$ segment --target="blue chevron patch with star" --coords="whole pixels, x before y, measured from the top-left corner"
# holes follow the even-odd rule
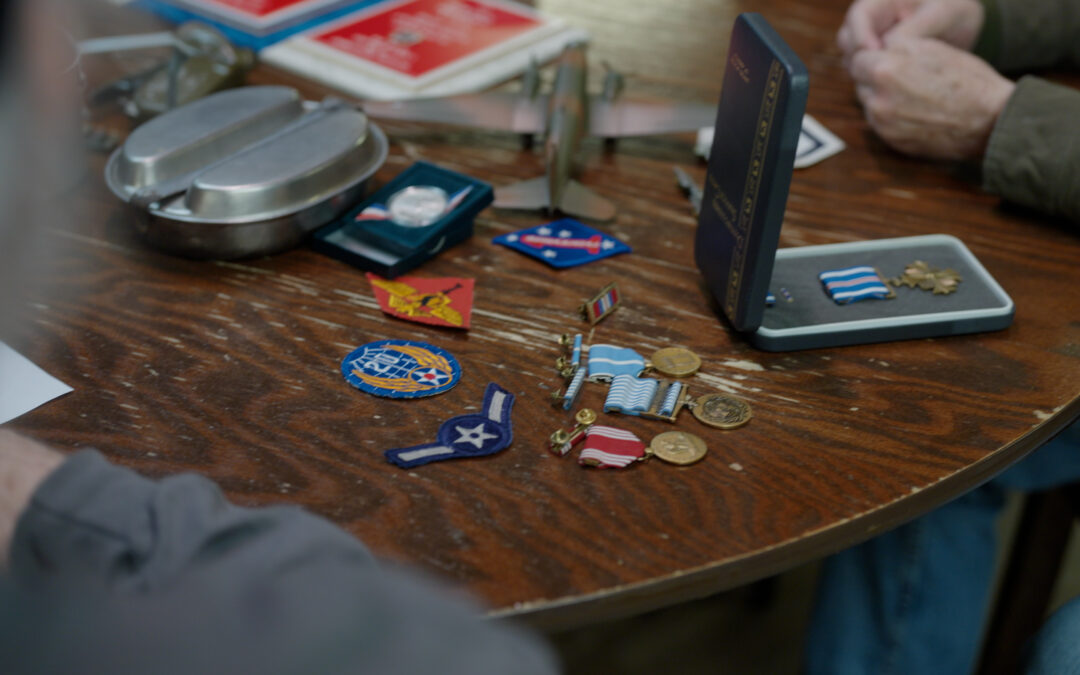
[[[435,442],[410,447],[387,450],[384,454],[387,461],[406,469],[441,460],[492,455],[510,446],[513,439],[511,413],[514,401],[514,394],[493,383],[489,383],[486,389],[482,412],[456,416],[444,421],[438,429]]]

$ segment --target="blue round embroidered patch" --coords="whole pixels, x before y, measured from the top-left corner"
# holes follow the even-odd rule
[[[443,393],[457,384],[461,375],[461,367],[455,358],[445,350],[426,343],[403,340],[381,340],[362,345],[345,357],[341,365],[342,374],[349,383],[361,390],[374,395],[392,398],[419,398]]]

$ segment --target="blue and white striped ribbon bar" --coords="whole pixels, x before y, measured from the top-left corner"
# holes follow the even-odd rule
[[[628,375],[634,378],[645,369],[645,359],[633,349],[604,344],[597,344],[590,347],[588,353],[588,376],[590,380],[609,380],[620,375]]]
[[[563,397],[564,401],[563,406],[564,410],[569,410],[574,404],[581,390],[585,377],[585,370],[580,368],[575,373]]]
[[[866,299],[883,299],[895,296],[891,289],[882,279],[874,267],[868,266],[855,266],[853,267],[823,272],[819,274],[819,278],[832,299],[838,304],[845,304]]]
[[[659,385],[659,380],[648,378],[639,378],[629,375],[617,375],[612,382],[604,406],[604,412],[618,412],[631,415],[638,415],[649,410],[654,396]]]
[[[571,361],[572,367],[576,368],[580,367],[582,350],[582,334],[576,334],[574,338]]]
[[[672,382],[666,391],[663,402],[660,407],[658,414],[667,417],[673,415],[683,386],[682,382]]]

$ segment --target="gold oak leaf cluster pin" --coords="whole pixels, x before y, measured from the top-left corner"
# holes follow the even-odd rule
[[[921,289],[930,291],[936,295],[949,294],[956,291],[962,277],[953,269],[940,269],[932,267],[926,262],[917,260],[906,266],[902,275],[888,280],[891,285],[898,287],[902,285],[912,288],[917,287]]]

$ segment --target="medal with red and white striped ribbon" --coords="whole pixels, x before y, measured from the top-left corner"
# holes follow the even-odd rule
[[[603,468],[623,468],[634,462],[644,458],[646,449],[644,443],[631,432],[609,426],[593,425],[587,429],[585,445],[579,456],[579,465]]]

